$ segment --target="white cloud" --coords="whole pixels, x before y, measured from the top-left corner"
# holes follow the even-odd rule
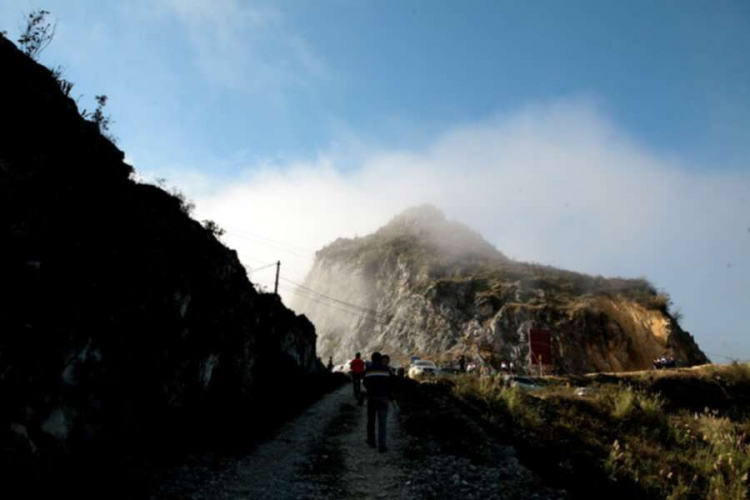
[[[359,161],[335,154],[323,155],[309,162],[249,166],[244,177],[214,185],[209,195],[196,197],[199,218],[211,218],[229,230],[225,239],[252,268],[281,258],[283,273],[294,280],[303,279],[315,250],[341,236],[365,235],[387,222],[390,217],[412,205],[428,201],[440,207],[451,217],[474,227],[501,250],[516,259],[536,261],[594,274],[646,276],[668,290],[686,315],[686,323],[707,351],[750,356],[750,341],[739,339],[750,319],[750,173],[703,170],[645,149],[625,136],[589,101],[575,101],[528,107],[515,115],[458,127],[437,138],[432,145],[420,151],[374,151]],[[255,280],[271,285],[273,269],[259,272]]]
[[[200,0],[164,0],[185,29],[195,52],[197,66],[207,80],[234,90],[263,90],[272,94],[288,87],[305,87],[314,79],[322,77],[326,74],[326,67],[322,59],[302,36],[293,32],[285,25],[282,13],[276,8],[256,2],[247,2],[236,0],[214,0],[207,2]]]

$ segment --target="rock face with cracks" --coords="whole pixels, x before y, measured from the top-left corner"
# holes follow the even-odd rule
[[[102,453],[163,446],[173,440],[190,441],[249,428],[262,394],[270,394],[277,380],[322,370],[315,351],[316,334],[311,322],[287,309],[276,296],[259,294],[251,284],[235,252],[225,247],[210,230],[189,217],[184,199],[154,186],[134,182],[122,152],[100,133],[98,125],[82,118],[74,101],[62,93],[51,71],[28,58],[0,35],[0,107],[5,125],[0,142],[0,437],[0,466],[9,476],[56,470],[83,457],[103,457]]]
[[[413,354],[445,362],[456,362],[461,356],[482,366],[498,368],[503,360],[523,369],[529,365],[529,330],[548,329],[551,333],[553,370],[566,373],[647,369],[656,356],[673,355],[680,365],[704,364],[708,359],[668,311],[669,299],[644,280],[594,277],[549,267],[512,261],[466,226],[448,219],[435,207],[423,206],[405,211],[370,236],[353,239],[339,239],[317,252],[314,264],[293,306],[317,325],[318,350],[323,359],[332,356],[339,364],[351,358],[356,351],[370,352],[378,349],[403,360]]]

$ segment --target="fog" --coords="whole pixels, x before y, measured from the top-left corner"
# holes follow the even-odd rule
[[[250,270],[281,259],[282,278],[302,283],[316,250],[337,238],[368,235],[407,207],[429,202],[444,211],[448,217],[469,225],[511,259],[549,264],[576,271],[608,276],[645,277],[669,292],[684,315],[683,326],[695,335],[701,347],[717,362],[724,356],[750,359],[750,170],[698,165],[678,155],[651,150],[623,132],[596,103],[585,99],[537,104],[508,115],[458,126],[441,134],[427,144],[409,149],[369,148],[365,140],[333,147],[306,161],[267,161],[248,164],[245,174],[235,179],[214,179],[202,172],[146,172],[144,176],[164,175],[197,203],[196,218],[214,220],[227,230],[224,241],[235,249]],[[254,282],[273,288],[273,267],[250,273]],[[282,289],[282,297],[288,304],[291,297]]]

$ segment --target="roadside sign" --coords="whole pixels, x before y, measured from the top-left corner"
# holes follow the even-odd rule
[[[543,366],[546,365],[552,365],[552,356],[551,333],[550,329],[531,329],[529,333],[529,343],[530,361],[531,365]]]

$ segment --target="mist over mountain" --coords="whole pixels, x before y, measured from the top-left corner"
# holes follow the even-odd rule
[[[487,366],[513,361],[518,366],[528,366],[530,329],[550,329],[552,336],[554,369],[568,373],[646,369],[656,356],[672,355],[684,366],[708,361],[706,357],[669,311],[669,298],[643,279],[603,278],[510,260],[474,231],[459,222],[447,220],[437,208],[427,205],[406,210],[369,236],[352,239],[338,239],[316,253],[315,262],[293,305],[317,326],[319,355],[343,362],[359,351],[381,350],[403,360],[412,354],[454,363],[461,356]]]

